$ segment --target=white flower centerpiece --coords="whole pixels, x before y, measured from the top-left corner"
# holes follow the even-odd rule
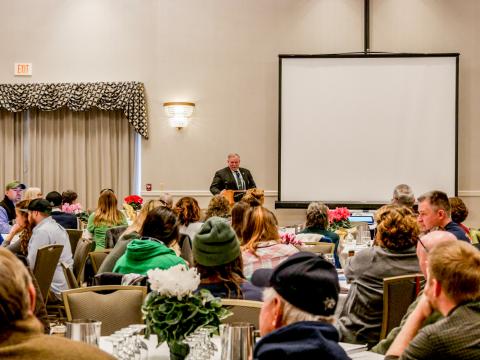
[[[142,307],[142,311],[146,320],[146,334],[147,339],[152,333],[158,335],[158,345],[166,341],[170,349],[170,359],[184,359],[188,353],[188,346],[184,341],[185,337],[194,332],[199,327],[210,327],[213,333],[217,333],[221,320],[227,317],[232,313],[222,307],[220,299],[215,297],[205,288],[195,293],[200,283],[200,276],[195,268],[188,269],[183,265],[177,265],[165,270],[155,269],[147,272],[149,284],[152,290],[147,297]]]

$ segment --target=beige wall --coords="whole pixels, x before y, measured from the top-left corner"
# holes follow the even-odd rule
[[[267,205],[273,208],[277,187],[277,109],[278,53],[321,53],[358,51],[363,49],[363,0],[119,0],[0,0],[0,42],[2,49],[0,60],[0,82],[55,82],[136,80],[145,82],[149,108],[150,140],[142,142],[142,185],[152,183],[155,191],[166,190],[178,195],[191,194],[198,196],[204,206],[209,201],[208,188],[214,171],[224,165],[227,152],[241,153],[243,165],[251,169],[258,185],[267,191]],[[475,165],[479,149],[475,147],[474,136],[479,133],[479,123],[475,121],[480,106],[476,100],[480,78],[478,61],[480,48],[478,40],[480,8],[477,0],[374,0],[372,4],[372,50],[425,52],[438,51],[461,51],[460,126],[460,189],[475,197],[465,198],[472,209],[472,222],[480,225],[480,170]],[[170,128],[163,113],[162,102],[175,100],[194,101],[197,107],[190,127],[180,131]],[[13,78],[13,62],[32,62],[34,76],[30,79]],[[304,210],[279,210],[278,214],[282,225],[302,221]]]

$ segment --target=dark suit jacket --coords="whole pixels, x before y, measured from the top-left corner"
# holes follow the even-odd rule
[[[210,190],[213,195],[219,194],[223,189],[232,190],[238,190],[236,181],[229,167],[224,168],[216,172],[211,184]],[[255,188],[256,185],[251,174],[249,170],[244,168],[238,168],[241,174],[245,183],[246,189]]]
[[[52,218],[60,225],[65,229],[78,229],[77,218],[75,215],[59,211],[53,211],[51,214]]]

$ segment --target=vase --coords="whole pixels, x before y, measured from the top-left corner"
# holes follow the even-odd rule
[[[168,344],[168,345],[170,353],[170,360],[184,360],[188,354],[189,352],[189,345],[183,342],[174,341],[169,343]]]

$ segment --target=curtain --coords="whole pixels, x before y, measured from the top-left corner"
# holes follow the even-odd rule
[[[22,158],[21,162],[25,172],[22,180],[30,186],[40,187],[44,194],[54,190],[61,192],[68,189],[72,189],[78,193],[80,203],[86,208],[95,209],[100,190],[106,188],[113,189],[117,195],[119,203],[123,203],[123,197],[131,193],[133,181],[134,143],[134,134],[121,111],[105,111],[96,109],[76,112],[64,108],[56,111],[40,111],[32,108],[26,121],[26,142],[28,146],[23,147]]]
[[[0,187],[2,190],[0,198],[3,199],[3,195],[6,184],[14,180],[19,180],[23,179],[23,174],[21,161],[23,141],[23,124],[24,112],[12,113],[4,110],[0,110]]]

